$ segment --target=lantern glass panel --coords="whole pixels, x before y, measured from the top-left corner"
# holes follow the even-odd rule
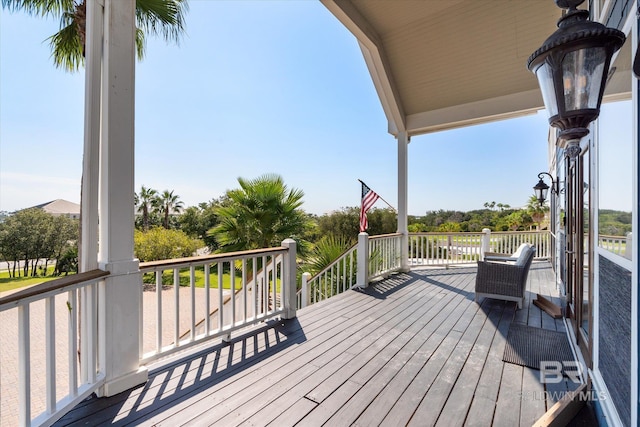
[[[603,82],[603,74],[605,62],[607,57],[605,47],[596,47],[594,48],[586,48],[568,52],[565,56],[562,63],[565,109],[566,112],[584,109],[594,109],[598,108],[598,100],[600,92],[600,87]]]
[[[537,69],[535,72],[538,79],[544,102],[549,118],[558,114],[558,109],[553,80],[553,75],[551,67],[547,62],[543,62]]]
[[[542,203],[547,199],[548,189],[549,188],[535,188],[535,193],[537,200],[538,200]]]

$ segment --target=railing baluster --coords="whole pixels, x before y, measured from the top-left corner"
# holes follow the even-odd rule
[[[206,263],[204,266],[204,277],[205,299],[205,320],[204,325],[205,331],[205,335],[208,336],[210,332],[211,315],[210,298],[210,264]]]
[[[247,282],[246,259],[242,258],[242,277],[243,309],[243,321],[246,321],[248,316],[247,290]]]
[[[251,290],[252,294],[253,316],[254,319],[257,319],[258,313],[259,302],[258,289],[258,282],[259,280],[258,276],[257,263],[257,257],[253,257],[252,260],[253,275],[252,273],[253,283]]]
[[[174,301],[174,345],[179,347],[180,337],[180,278],[178,269],[174,269],[173,272]]]
[[[267,257],[262,255],[262,304],[263,302],[261,314],[265,315],[268,311],[268,299],[269,295],[268,288],[267,265]]]
[[[77,318],[78,309],[77,304],[77,293],[80,291],[74,290],[68,292],[68,306],[69,310],[68,329],[68,346],[69,350],[68,365],[68,392],[71,397],[77,397],[78,377],[77,372],[78,368],[77,361],[77,336],[78,331]]]
[[[273,270],[272,274],[273,280],[272,287],[273,285],[273,310],[276,310],[283,306],[284,302],[283,293],[284,286],[281,286],[281,296],[279,306],[277,303],[277,298],[278,292],[277,288],[278,276],[278,270],[279,272],[278,266],[281,261],[280,256],[272,256],[271,265],[273,266]]]
[[[141,281],[142,281],[139,292],[139,302],[138,306],[139,316],[138,332],[140,337],[138,341],[139,353],[139,358],[142,358],[144,355],[144,345],[145,335],[143,326],[145,321],[144,316],[144,274],[142,274]]]
[[[19,411],[19,421],[21,426],[26,426],[30,425],[31,419],[30,409],[31,405],[31,392],[30,369],[31,365],[30,350],[30,339],[29,304],[22,304],[18,306],[18,360],[19,385],[18,389]]]
[[[88,336],[86,341],[87,345],[85,349],[87,356],[88,382],[91,384],[95,383],[97,379],[97,360],[98,338],[98,311],[97,307],[98,291],[98,283],[92,283],[86,287],[88,294],[88,305],[86,310],[87,314],[87,326]]]
[[[162,270],[158,270],[156,273],[156,352],[159,353],[161,352],[162,344],[162,274]]]
[[[230,296],[231,310],[232,315],[231,316],[231,325],[235,327],[236,321],[236,292],[235,285],[236,281],[235,272],[235,266],[234,262],[230,262],[230,292],[231,292]]]
[[[195,266],[191,265],[190,268],[190,294],[191,300],[190,308],[191,314],[190,337],[190,341],[195,341],[196,333],[196,307],[195,284],[196,281],[195,276]]]
[[[221,331],[224,325],[224,316],[223,285],[223,265],[222,261],[217,263],[218,289],[218,330]]]
[[[56,365],[55,320],[55,296],[51,296],[45,300],[45,324],[46,346],[46,410],[48,414],[53,414],[56,410]]]

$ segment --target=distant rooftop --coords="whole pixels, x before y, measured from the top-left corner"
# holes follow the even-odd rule
[[[55,200],[31,207],[32,208],[37,208],[41,209],[50,214],[55,215],[66,215],[72,218],[79,218],[80,212],[80,205],[66,200],[60,199]]]

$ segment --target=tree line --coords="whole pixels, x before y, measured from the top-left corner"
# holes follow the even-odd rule
[[[10,277],[29,276],[37,276],[39,261],[44,260],[43,274],[46,274],[47,268],[52,260],[55,264],[54,271],[55,275],[77,271],[77,244],[79,228],[78,221],[64,216],[54,216],[38,208],[30,208],[5,216],[0,225],[0,260],[7,262]]]
[[[228,252],[279,246],[283,239],[290,238],[296,239],[300,260],[319,269],[357,242],[360,206],[344,207],[323,215],[308,214],[303,209],[303,191],[286,185],[281,176],[274,174],[266,174],[253,179],[238,178],[238,188],[229,190],[219,198],[186,207],[174,191],[166,190],[161,192],[143,185],[135,195],[135,212],[134,253],[141,262],[191,256],[198,250],[213,252]],[[9,216],[0,224],[0,255],[4,261],[23,260],[32,267],[23,271],[23,275],[36,274],[34,260],[56,260],[56,272],[60,274],[77,265],[77,251],[78,227],[77,222],[64,217],[53,217],[37,209],[28,209]],[[535,225],[539,227],[546,213],[533,197],[526,209],[513,209],[508,205],[492,202],[485,203],[485,208],[466,212],[450,210],[427,211],[424,216],[409,216],[409,232],[455,232],[460,231],[477,232],[487,227],[495,231],[528,229]],[[373,208],[368,213],[369,235],[393,233],[397,230],[397,213],[390,208]]]

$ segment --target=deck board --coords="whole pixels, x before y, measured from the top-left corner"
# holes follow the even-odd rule
[[[537,293],[556,298],[554,276],[547,264],[535,263],[530,272],[526,305],[522,310],[516,310],[516,304],[486,298],[474,303],[475,268],[425,269],[399,274],[371,286],[365,291],[351,291],[298,311],[297,319],[270,322],[236,337],[228,345],[215,342],[150,366],[150,381],[145,385],[109,398],[89,398],[59,421],[56,425],[121,425],[176,426],[242,425],[247,426],[340,425],[435,425],[452,426],[529,425],[540,417],[554,402],[545,400],[545,389],[535,370],[501,362],[510,323],[517,322],[554,330],[564,330],[564,323],[550,318],[531,303]],[[561,391],[574,387],[566,381],[547,389]]]

